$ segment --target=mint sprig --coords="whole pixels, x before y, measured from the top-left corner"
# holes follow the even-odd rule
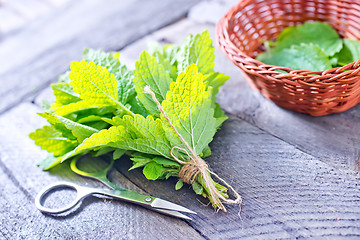
[[[266,51],[257,56],[257,60],[258,60],[266,64],[290,68],[292,69],[299,70],[324,71],[332,68],[346,65],[352,62],[357,61],[360,57],[359,51],[360,47],[360,41],[348,39],[341,39],[335,30],[328,23],[316,21],[285,28],[279,35],[275,42],[265,42]]]
[[[125,154],[129,155],[134,165],[129,169],[142,168],[145,177],[151,180],[164,179],[171,177],[181,177],[175,187],[177,191],[185,182],[190,183],[196,193],[208,198],[214,207],[225,210],[222,201],[234,202],[227,199],[227,188],[211,180],[210,173],[221,179],[209,170],[201,158],[211,155],[209,144],[217,130],[227,118],[225,114],[216,102],[216,93],[229,77],[214,71],[214,48],[207,30],[200,34],[189,35],[181,45],[158,46],[150,53],[145,51],[141,54],[134,71],[129,71],[119,60],[119,53],[108,53],[98,50],[86,49],[83,54],[83,60],[79,62],[72,62],[70,66],[71,70],[60,77],[59,83],[52,85],[56,99],[50,109],[40,115],[49,121],[50,126],[45,126],[30,134],[35,143],[52,154],[38,165],[47,170],[68,159],[90,153],[100,156],[104,154],[110,154],[116,159]],[[193,175],[184,179],[180,172],[191,165],[193,160],[197,160]],[[202,169],[196,169],[201,165]]]

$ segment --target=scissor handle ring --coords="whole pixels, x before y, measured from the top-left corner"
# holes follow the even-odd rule
[[[51,184],[42,189],[37,195],[35,199],[35,204],[36,206],[41,212],[46,213],[55,214],[62,213],[71,209],[84,198],[87,196],[92,194],[92,192],[88,190],[88,189],[69,182],[56,182],[58,183]],[[48,193],[51,191],[63,187],[68,187],[73,189],[76,190],[77,194],[76,198],[71,203],[66,206],[62,208],[53,209],[45,207],[43,204],[43,199],[46,195]]]

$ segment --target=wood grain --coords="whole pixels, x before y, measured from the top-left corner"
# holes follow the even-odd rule
[[[224,109],[229,112],[271,134],[295,146],[305,152],[320,159],[325,162],[329,163],[347,174],[358,174],[353,170],[358,171],[358,154],[360,147],[360,135],[355,133],[360,133],[360,123],[358,120],[360,116],[360,105],[357,106],[343,113],[320,117],[315,117],[287,110],[279,107],[270,101],[266,99],[257,91],[251,88],[247,82],[244,73],[228,60],[222,52],[217,48],[216,53],[215,68],[219,71],[224,72],[232,78],[223,86],[218,95],[219,102]]]
[[[242,72],[229,61],[223,54],[218,51],[216,62],[216,68],[221,70],[232,77],[222,88],[218,96],[219,102],[224,109],[229,112],[273,135],[295,146],[303,151],[324,161],[349,174],[354,174],[356,157],[356,152],[360,147],[360,128],[360,105],[357,106],[343,113],[320,117],[315,117],[287,110],[279,107],[270,101],[266,99],[246,82]]]
[[[228,213],[216,212],[209,206],[203,205],[199,202],[208,203],[202,197],[196,196],[188,186],[178,192],[174,190],[176,180],[164,181],[149,181],[142,175],[141,170],[126,171],[132,165],[123,161],[118,163],[117,168],[134,183],[150,193],[155,193],[162,197],[170,198],[192,209],[198,213],[191,225],[203,235],[210,239],[266,239],[325,238],[360,237],[360,191],[357,178],[345,175],[340,171],[317,159],[299,150],[295,147],[241,120],[232,116],[224,124],[211,144],[212,154],[207,160],[212,169],[229,183],[242,195],[244,202],[240,218],[238,214],[239,208],[235,206],[228,206]]]
[[[54,218],[42,215],[33,208],[32,201],[34,195],[42,186],[59,179],[66,179],[83,184],[93,184],[69,173],[66,164],[50,173],[40,171],[34,164],[43,155],[26,135],[36,127],[42,125],[42,121],[34,117],[38,107],[28,103],[22,104],[0,116],[0,126],[8,126],[0,132],[0,203],[7,207],[0,215],[1,222],[0,233],[5,238],[21,238],[34,231],[37,237],[43,230],[46,236],[54,236],[58,233],[64,237],[99,238],[160,239],[166,238],[175,239],[299,239],[303,238],[326,239],[360,239],[360,192],[358,174],[353,170],[359,167],[359,127],[360,108],[356,107],[344,113],[325,117],[315,118],[281,109],[250,88],[241,72],[216,49],[216,69],[232,77],[221,90],[218,96],[222,107],[227,111],[230,116],[212,142],[212,156],[206,159],[213,171],[230,183],[243,197],[242,214],[238,216],[238,206],[228,206],[228,213],[215,213],[204,198],[197,196],[187,185],[179,191],[174,190],[176,179],[164,181],[150,181],[145,178],[139,169],[129,172],[130,161],[127,157],[117,161],[116,166],[120,173],[113,172],[112,179],[138,191],[143,191],[180,204],[197,212],[194,221],[186,223],[145,210],[130,204],[114,202],[105,202],[92,197],[71,215]],[[123,62],[132,64],[150,40],[160,40],[166,42],[180,42],[188,32],[196,33],[208,27],[213,37],[214,25],[198,24],[191,20],[185,19],[162,29],[130,45],[122,51]],[[45,70],[43,78],[49,73],[52,77],[65,70],[63,58],[57,59],[58,45],[54,50],[54,58],[47,57],[44,61],[52,60],[59,69]],[[49,88],[34,99],[36,104],[40,104],[42,98],[47,98],[51,92]],[[101,40],[104,45],[95,45],[110,51],[117,44]],[[1,193],[12,190],[15,200],[13,204],[10,198],[2,198]],[[24,225],[23,230],[17,232],[11,226]],[[73,58],[80,58],[80,52],[74,49]],[[84,228],[87,235],[79,235],[84,231],[80,228]],[[64,197],[58,196],[59,200],[64,201]],[[23,96],[33,95],[27,93]]]
[[[101,186],[93,181],[81,178],[70,171],[68,164],[64,164],[50,172],[41,171],[35,163],[43,158],[44,152],[37,148],[32,141],[28,138],[27,134],[44,123],[36,114],[40,109],[34,105],[25,103],[4,114],[0,118],[0,126],[7,126],[0,131],[0,202],[1,206],[0,215],[0,232],[5,239],[19,239],[24,238],[28,239],[47,238],[80,239],[170,239],[203,239],[200,235],[183,221],[153,212],[135,205],[119,201],[105,200],[93,197],[86,198],[82,204],[68,214],[54,215],[44,215],[37,210],[34,204],[35,196],[40,189],[48,184],[61,180],[66,180],[88,186]],[[116,183],[136,191],[143,192],[117,171],[113,171],[111,177]],[[69,198],[63,194],[53,198],[58,201],[69,202]]]
[[[209,239],[246,239],[325,238],[360,237],[360,210],[358,206],[360,200],[357,176],[348,164],[340,164],[350,159],[351,153],[346,154],[347,149],[342,149],[354,139],[350,131],[334,126],[336,122],[352,123],[352,130],[357,131],[355,122],[356,116],[345,118],[341,115],[335,120],[320,121],[315,118],[287,111],[276,106],[250,88],[240,70],[224,57],[222,53],[216,50],[216,69],[231,76],[231,80],[224,86],[219,95],[221,106],[234,115],[225,123],[212,144],[213,154],[208,160],[214,171],[231,183],[244,197],[243,211],[240,219],[237,215],[238,209],[230,206],[229,213],[214,213],[211,207],[201,205],[197,200],[207,202],[200,197],[196,197],[191,189],[184,189],[178,192],[174,190],[175,180],[154,182],[146,180],[142,175],[141,170],[126,172],[131,164],[117,166],[136,185],[141,186],[149,192],[155,192],[182,202],[200,214],[191,225]],[[196,33],[202,30],[201,26],[208,28],[214,37],[212,25],[196,24],[192,20],[186,19],[163,29],[125,48],[122,52],[125,62],[131,64],[137,59],[141,49],[145,48],[147,42],[153,41],[178,42],[189,32]],[[261,130],[259,127],[270,125],[269,118],[279,122],[275,129],[271,125]],[[268,106],[260,111],[262,118],[255,118],[258,109],[264,105]],[[284,140],[277,135],[278,130],[287,136]],[[336,133],[326,134],[328,128],[335,129]],[[323,144],[327,137],[329,145]],[[303,123],[294,125],[291,121]],[[313,137],[310,143],[306,142]],[[316,144],[310,149],[311,144]]]
[[[161,27],[171,23],[184,16],[189,8],[198,2],[189,0],[181,1],[164,0],[160,1],[156,0],[146,1],[137,0],[121,1],[112,0],[105,4],[101,1],[80,1],[68,8],[59,10],[46,20],[36,21],[28,28],[15,36],[7,39],[0,44],[0,78],[6,85],[0,89],[0,114],[46,86],[52,81],[55,81],[58,75],[68,69],[70,61],[79,59],[84,48],[88,47],[109,50],[119,50],[132,42]]]

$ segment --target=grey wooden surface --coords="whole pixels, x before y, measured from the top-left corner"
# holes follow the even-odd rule
[[[214,22],[235,1],[227,0],[217,0],[201,2],[191,1],[116,1],[100,10],[100,3],[92,1],[77,3],[71,8],[66,4],[53,9],[54,15],[44,22],[42,17],[34,20],[15,34],[7,35],[0,44],[0,62],[5,67],[0,69],[0,80],[3,86],[0,96],[0,205],[0,239],[46,239],[50,238],[85,239],[298,239],[360,239],[360,191],[359,187],[360,151],[360,105],[340,114],[321,117],[312,117],[282,109],[267,100],[247,85],[242,73],[220,52],[216,50],[216,69],[231,76],[218,95],[220,103],[230,117],[216,135],[211,145],[213,155],[206,159],[213,171],[232,184],[243,197],[242,211],[239,216],[237,206],[228,206],[228,213],[217,213],[208,205],[206,200],[194,194],[190,188],[186,187],[179,191],[174,190],[175,180],[161,181],[150,181],[145,179],[140,170],[127,171],[131,164],[126,157],[118,161],[111,177],[116,182],[133,190],[149,193],[185,206],[199,213],[192,221],[184,221],[167,217],[127,203],[89,197],[75,210],[66,215],[52,216],[42,214],[33,206],[34,196],[43,186],[58,180],[69,180],[84,185],[99,186],[92,181],[80,178],[70,172],[67,163],[49,172],[42,172],[35,164],[46,154],[37,148],[26,135],[45,122],[34,113],[40,111],[41,100],[52,95],[48,84],[55,80],[57,75],[68,68],[70,60],[79,59],[83,47],[93,47],[108,50],[121,50],[122,62],[132,65],[149,41],[180,42],[188,32],[196,33],[208,28],[214,38]],[[70,23],[73,29],[63,29],[64,34],[41,40],[37,46],[33,30],[42,24],[39,35],[48,35],[51,27]],[[92,19],[94,24],[81,23],[75,16],[83,11],[95,14]],[[58,202],[65,202],[72,195],[67,192],[52,197]],[[23,37],[32,39],[28,45],[24,45]],[[67,11],[67,17],[60,11]],[[94,33],[99,34],[91,39]]]

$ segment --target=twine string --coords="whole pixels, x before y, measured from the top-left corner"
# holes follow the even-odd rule
[[[162,115],[167,121],[170,126],[174,131],[186,148],[182,148],[175,146],[171,149],[170,153],[173,158],[179,163],[183,165],[179,172],[179,176],[185,183],[191,184],[195,181],[198,175],[200,174],[205,184],[208,189],[209,196],[213,201],[213,205],[226,212],[226,208],[223,206],[222,202],[229,204],[237,204],[241,207],[242,200],[241,196],[237,193],[233,187],[215,173],[211,171],[205,161],[199,157],[182,136],[177,130],[168,117],[154,93],[149,86],[145,86],[144,91],[152,96],[153,101],[156,103],[158,108]],[[227,199],[221,194],[219,192],[215,185],[214,181],[211,179],[210,174],[214,176],[219,180],[225,184],[234,194],[236,198],[233,200]],[[182,151],[190,158],[190,161],[183,161],[176,157],[173,152],[176,149]]]

